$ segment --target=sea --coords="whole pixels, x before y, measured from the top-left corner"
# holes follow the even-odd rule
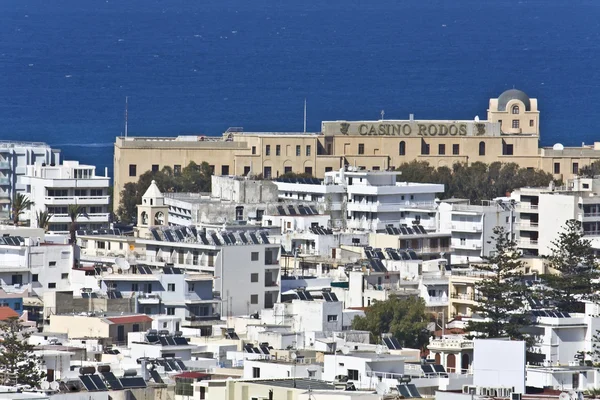
[[[538,99],[541,112],[541,145],[580,145],[598,140],[598,108],[600,104],[600,2],[596,0],[329,0],[325,1],[303,0],[0,0],[0,140],[44,141],[62,150],[63,158],[92,164],[112,175],[114,139],[124,132],[125,100],[128,96],[128,135],[167,136],[182,134],[219,135],[229,127],[242,127],[247,131],[302,131],[305,98],[307,103],[307,131],[319,131],[321,120],[381,119],[406,119],[411,113],[422,119],[458,119],[485,118],[489,97],[497,97],[504,89],[517,88]]]

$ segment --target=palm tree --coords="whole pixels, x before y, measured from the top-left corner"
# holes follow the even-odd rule
[[[45,232],[47,232],[51,216],[47,211],[43,211],[39,210],[36,214],[37,224],[38,227],[44,229]]]
[[[68,206],[68,215],[71,220],[70,229],[70,240],[73,245],[76,243],[76,239],[77,219],[82,216],[86,218],[89,218],[83,206],[73,204]]]
[[[13,223],[16,227],[19,223],[19,216],[26,210],[33,206],[34,202],[29,199],[28,197],[21,193],[17,193],[13,200],[12,207],[12,213]]]

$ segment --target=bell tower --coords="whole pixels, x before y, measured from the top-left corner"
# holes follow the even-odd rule
[[[136,236],[142,238],[151,238],[150,228],[164,226],[168,226],[168,207],[164,203],[164,197],[156,184],[157,183],[153,180],[142,198],[142,204],[137,206],[137,219]]]

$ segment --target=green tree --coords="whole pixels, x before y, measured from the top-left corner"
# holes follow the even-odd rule
[[[37,226],[40,228],[44,229],[45,232],[48,231],[49,224],[51,216],[48,212],[49,211],[44,211],[38,210],[36,213]]]
[[[85,211],[85,208],[81,205],[70,204],[72,205],[68,205],[67,213],[71,221],[69,228],[70,236],[70,243],[74,245],[76,241],[77,219],[82,216],[89,219],[89,217]]]
[[[13,223],[15,226],[19,225],[19,218],[22,213],[34,205],[34,202],[29,199],[28,197],[21,193],[17,193],[13,199],[12,208],[12,215]]]
[[[404,163],[396,169],[402,173],[397,179],[404,182],[436,183],[434,177],[435,172],[435,168],[431,166],[427,162],[423,161],[416,161],[416,160],[408,163]]]
[[[421,348],[428,342],[429,334],[427,328],[428,320],[424,300],[415,296],[407,297],[391,296],[387,301],[375,301],[371,305],[365,312],[365,317],[359,316],[355,317],[352,323],[352,329],[369,331],[373,341],[378,341],[383,333],[389,333],[396,337],[403,346],[413,348]]]
[[[596,176],[600,175],[600,161],[596,161],[592,163],[592,164],[584,166],[583,167],[579,169],[579,176],[590,178],[594,178]]]
[[[593,301],[597,299],[596,293],[600,288],[598,281],[600,275],[591,242],[584,238],[581,222],[574,220],[568,220],[563,228],[563,232],[559,232],[558,239],[552,242],[551,254],[547,257],[550,267],[556,270],[557,274],[546,274],[542,277],[548,288],[546,297],[559,311],[574,312],[584,312],[584,301],[588,300]]]
[[[311,178],[313,177],[312,174],[304,172],[302,173],[291,172],[287,172],[277,177],[280,178],[289,178],[293,179],[304,178]]]
[[[23,326],[21,321],[17,318],[12,318],[0,324],[0,374],[3,378],[2,384],[11,386],[18,385],[28,385],[36,388],[47,374],[39,369],[42,361],[40,357],[34,355],[34,346],[27,343],[30,335]]]
[[[487,275],[484,279],[475,284],[475,292],[474,299],[478,302],[473,308],[473,313],[481,317],[470,321],[466,329],[475,333],[477,337],[490,338],[506,337],[517,340],[523,340],[528,339],[522,330],[529,325],[529,318],[523,312],[525,298],[529,295],[529,291],[523,282],[521,270],[523,266],[522,256],[516,247],[516,243],[502,227],[495,227],[492,238],[495,242],[495,250],[490,257],[485,257],[486,263],[476,267]]]

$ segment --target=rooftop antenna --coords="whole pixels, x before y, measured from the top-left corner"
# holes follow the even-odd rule
[[[306,133],[306,129],[307,113],[307,102],[305,97],[304,102],[304,128],[303,132]]]
[[[381,120],[384,120],[385,111],[383,110],[381,110]]]
[[[128,135],[128,96],[126,96],[125,105],[125,115],[124,113],[125,119],[125,137],[129,136]]]

